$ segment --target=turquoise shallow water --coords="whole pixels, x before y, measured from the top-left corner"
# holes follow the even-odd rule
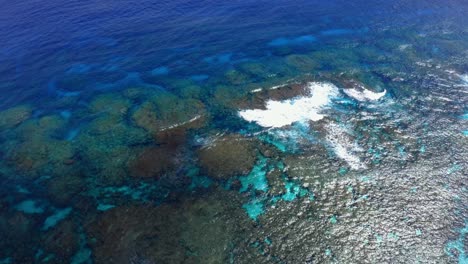
[[[468,72],[467,5],[462,1],[411,1],[338,1],[318,1],[186,1],[132,2],[58,1],[9,3],[0,10],[0,215],[0,263],[467,263],[466,243],[467,203],[467,158]]]

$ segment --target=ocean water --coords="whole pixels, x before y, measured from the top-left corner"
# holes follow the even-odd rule
[[[0,12],[0,263],[409,263],[468,263],[467,247],[468,197],[468,2],[460,0],[331,1],[103,1],[27,1],[3,2]]]

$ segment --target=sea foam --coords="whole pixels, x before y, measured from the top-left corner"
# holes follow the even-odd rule
[[[344,93],[353,98],[359,101],[373,101],[377,100],[381,98],[386,95],[386,90],[382,91],[384,92],[377,93],[363,88],[362,91],[361,91],[354,89],[343,89]]]
[[[361,162],[360,158],[356,154],[356,153],[364,151],[361,147],[354,143],[351,137],[348,133],[347,129],[335,123],[329,123],[326,127],[327,132],[326,139],[329,145],[330,145],[337,157],[345,161],[349,165],[351,169],[358,170],[367,168],[367,166]]]
[[[281,127],[289,125],[295,122],[313,121],[317,121],[326,116],[320,113],[323,107],[330,103],[332,97],[338,96],[338,88],[334,85],[330,83],[311,82],[307,84],[310,92],[310,96],[299,97],[282,101],[276,101],[270,100],[266,102],[266,110],[260,109],[243,110],[238,113],[244,119],[251,122],[255,122],[264,127]]]
[[[464,84],[468,85],[468,74],[461,74],[463,75],[459,75],[460,79],[462,80]]]

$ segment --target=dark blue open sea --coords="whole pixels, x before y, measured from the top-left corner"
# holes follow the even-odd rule
[[[0,0],[0,264],[19,263],[215,264],[308,263],[468,263],[468,2],[464,0],[270,0],[171,0],[112,1],[78,0],[32,0],[14,1]]]

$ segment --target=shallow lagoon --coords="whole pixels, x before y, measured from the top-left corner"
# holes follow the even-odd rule
[[[432,1],[398,2],[331,1],[227,2],[123,2],[100,5],[90,2],[25,3],[9,3],[2,13],[0,61],[0,182],[0,263],[466,263],[467,182],[467,104],[468,80],[466,19],[467,7],[461,0],[437,4]]]

